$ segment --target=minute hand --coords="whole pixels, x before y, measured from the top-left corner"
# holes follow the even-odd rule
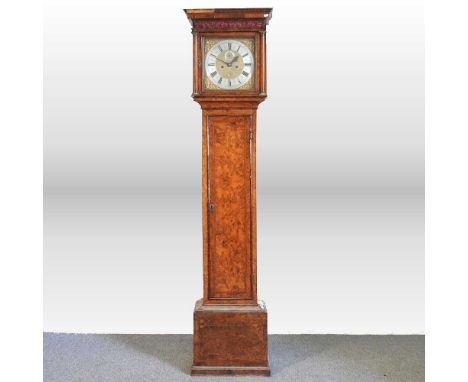
[[[216,58],[216,59],[224,63],[229,66],[230,64],[221,59],[217,57]]]

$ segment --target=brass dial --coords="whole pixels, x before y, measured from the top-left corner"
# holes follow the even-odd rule
[[[237,89],[243,86],[251,79],[254,71],[254,58],[250,49],[243,43],[237,40],[221,40],[212,46],[207,53],[205,57],[205,70],[207,78],[214,84],[221,89],[230,90]]]

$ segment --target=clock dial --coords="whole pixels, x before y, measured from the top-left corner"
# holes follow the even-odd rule
[[[239,40],[221,40],[213,45],[206,54],[205,59],[205,67],[206,77],[217,87],[226,90],[231,90],[238,89],[248,83],[252,77],[254,69],[254,58],[252,53],[248,46]]]

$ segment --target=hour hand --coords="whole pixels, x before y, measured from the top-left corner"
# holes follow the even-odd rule
[[[229,67],[231,67],[233,64],[240,56],[235,56],[229,63],[222,61]]]
[[[235,57],[231,62],[230,64],[232,64],[241,56],[239,55],[235,56]]]

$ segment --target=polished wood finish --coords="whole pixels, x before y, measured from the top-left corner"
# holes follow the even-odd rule
[[[251,192],[250,188],[251,166],[251,148],[250,131],[252,131],[252,115],[207,114],[207,135],[209,151],[208,164],[208,213],[209,240],[208,259],[208,300],[250,300],[254,299],[252,287],[252,252],[250,247],[251,241]]]
[[[186,9],[185,12],[193,28],[193,31],[220,31],[224,32],[229,31],[265,31],[267,25],[272,16],[272,8],[234,8],[232,9]]]
[[[271,8],[255,9],[207,9],[185,10],[192,25],[193,43],[193,98],[202,107],[202,198],[203,238],[203,297],[196,305],[194,313],[194,353],[192,375],[269,375],[267,336],[267,311],[257,302],[256,203],[256,114],[258,106],[266,97],[266,26],[271,17]],[[253,38],[255,61],[254,86],[247,90],[203,89],[204,65],[204,38],[237,39]]]
[[[258,305],[254,306],[203,306],[203,300],[199,300],[196,305],[194,313],[194,349],[192,371],[192,375],[205,375],[209,374],[222,375],[270,375],[270,370],[268,362],[267,339],[267,313],[265,308]]]

